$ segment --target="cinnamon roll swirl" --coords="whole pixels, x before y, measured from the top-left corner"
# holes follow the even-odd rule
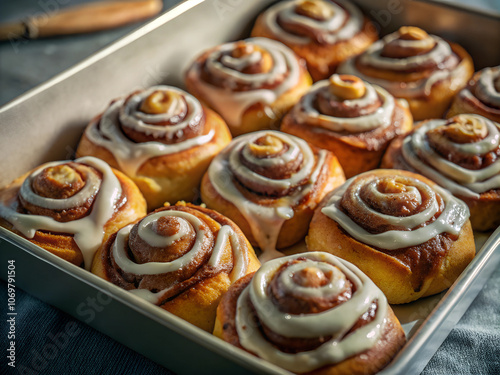
[[[448,119],[458,114],[466,113],[477,114],[496,122],[500,124],[500,66],[483,69],[477,72],[469,82],[467,86],[456,95],[450,108],[447,114]]]
[[[311,252],[273,260],[266,263],[253,275],[248,275],[232,286],[219,305],[214,334],[228,342],[270,362],[295,373],[320,374],[374,374],[386,366],[405,342],[404,332],[382,293],[369,278],[353,265],[339,258],[323,252]]]
[[[95,156],[108,162],[111,166],[121,170],[137,184],[147,200],[149,209],[160,207],[165,201],[192,200],[197,196],[201,178],[213,157],[230,142],[231,138],[229,131],[223,120],[215,113],[201,105],[197,99],[182,90],[169,86],[156,86],[133,93],[126,98],[113,101],[107,109],[87,126],[77,150],[77,156]]]
[[[289,47],[299,56],[306,60],[308,69],[314,81],[328,78],[335,70],[340,63],[362,52],[378,38],[374,25],[364,16],[357,6],[348,1],[342,0],[329,1],[319,0],[295,0],[279,2],[262,13],[257,19],[251,33],[252,37],[265,37],[280,41]]]
[[[469,210],[465,203],[423,176],[406,171],[381,169],[363,173],[351,179],[326,197],[312,219],[306,242],[309,249],[327,251],[355,264],[372,279],[387,297],[389,303],[405,303],[440,292],[450,286],[475,255],[475,245],[469,218]]]
[[[304,237],[314,210],[323,197],[334,188],[345,181],[343,172],[336,158],[328,151],[314,149],[301,139],[287,134],[274,131],[260,131],[237,137],[213,161],[203,179],[201,189],[202,200],[211,208],[231,218],[242,230],[253,245],[257,246],[264,252],[263,259],[279,255],[276,250],[292,245]]]
[[[220,214],[208,209],[190,204],[179,203],[174,206],[166,206],[151,213],[135,224],[128,225],[111,236],[108,241],[101,246],[94,259],[92,272],[120,287],[174,314],[207,331],[213,330],[217,305],[222,295],[234,281],[259,268],[259,263],[251,246],[243,234],[235,224]]]
[[[343,63],[338,69],[339,73],[354,75],[384,88],[397,98],[405,98],[409,103],[410,109],[415,120],[421,120],[431,118],[441,118],[448,108],[453,98],[467,83],[474,73],[472,58],[459,44],[448,42],[437,36],[428,34],[424,31],[416,27],[402,27],[396,32],[391,34],[376,42],[360,55]]]
[[[305,67],[303,60],[298,57],[287,47],[281,43],[265,38],[251,38],[241,41],[220,45],[204,52],[195,60],[187,70],[185,78],[188,91],[219,113],[227,123],[233,135],[238,135],[258,130],[276,128],[285,112],[295,104],[302,94],[306,92],[311,83],[311,79]]]
[[[399,135],[404,134],[411,130],[413,122],[412,117],[405,102],[396,99],[383,88],[365,82],[355,76],[334,74],[327,80],[317,82],[301,99],[284,118],[281,127],[282,131],[295,135],[307,141],[314,146],[332,151],[337,157],[344,171],[347,178],[377,167],[390,141]]]
[[[73,161],[51,162],[43,165],[16,180],[0,192],[0,224],[48,251],[78,266],[84,265],[86,269],[90,269],[92,260],[96,250],[113,232],[134,221],[146,214],[146,203],[137,186],[123,174],[111,168],[104,161],[91,157],[85,157]]]
[[[466,114],[461,114],[446,120],[430,120],[421,122],[412,133],[405,137],[396,140],[390,145],[382,162],[383,167],[411,170],[424,175],[450,191],[454,195],[466,202],[470,209],[472,226],[475,230],[485,231],[495,229],[500,223],[500,124],[478,115]]]

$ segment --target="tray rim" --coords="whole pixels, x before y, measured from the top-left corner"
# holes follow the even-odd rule
[[[24,93],[12,99],[0,106],[0,116],[9,109],[38,94],[47,88],[56,84],[62,81],[81,70],[91,65],[102,58],[110,55],[117,50],[140,38],[146,34],[169,20],[174,18],[181,14],[186,12],[195,7],[199,4],[210,0],[182,0],[171,8],[165,10],[159,15],[146,23],[137,29],[124,36],[123,36],[67,69],[66,69],[45,81],[28,90]],[[451,3],[447,1],[439,0],[410,0],[419,3],[425,3],[441,7],[453,9],[458,11],[475,13],[477,15],[500,21],[500,11],[487,11],[469,4],[459,3]],[[361,0],[350,0],[357,3]]]
[[[162,13],[138,28],[123,36],[106,46],[90,55],[86,58],[59,73],[45,81],[28,90],[24,93],[0,106],[0,116],[5,112],[51,87],[65,80],[69,77],[92,65],[96,62],[106,57],[111,55],[118,50],[139,39],[153,30],[159,27],[170,20],[175,18],[195,7],[199,4],[210,0],[181,0],[180,2]]]

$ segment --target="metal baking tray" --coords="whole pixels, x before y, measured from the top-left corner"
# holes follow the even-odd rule
[[[160,83],[183,86],[182,78],[185,67],[200,51],[217,44],[246,37],[257,15],[274,1],[214,0],[187,0],[148,24],[70,69],[16,99],[0,109],[2,132],[0,139],[0,157],[2,161],[0,172],[0,186],[4,186],[23,173],[47,161],[71,158],[86,123],[104,108],[110,100],[137,89]],[[269,374],[288,374],[288,372],[234,347],[86,271],[56,257],[20,237],[0,227],[0,262],[5,265],[9,259],[15,259],[18,272],[16,286],[82,321],[171,370],[181,374],[199,373],[240,374],[262,373]],[[383,370],[382,374],[419,374],[474,299],[500,261],[500,228],[494,234],[475,234],[478,248],[485,243],[472,262],[448,291],[410,304],[394,307],[404,327],[409,341],[389,366]],[[500,64],[500,49],[484,49],[481,45],[500,46],[500,19],[498,15],[426,1],[394,0],[357,0],[358,4],[374,19],[383,35],[403,25],[416,25],[461,44],[472,54],[477,68]],[[87,298],[94,298],[105,307],[91,315],[83,312]],[[195,352],[197,361],[190,360]]]

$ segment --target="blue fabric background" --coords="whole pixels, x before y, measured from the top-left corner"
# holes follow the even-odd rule
[[[13,371],[6,366],[7,332],[8,325],[2,320],[0,334],[1,350],[0,373],[41,374],[171,374],[171,372],[62,312],[17,289],[17,326],[16,339],[17,368]],[[477,374],[500,374],[500,270],[496,270],[471,306],[428,364],[422,374],[462,375]],[[34,42],[15,48],[7,43],[0,43],[0,101],[1,105],[76,63],[139,26],[137,24],[110,31]],[[18,0],[9,2],[3,1],[0,5],[0,21],[15,20],[40,11],[40,7],[51,3],[50,1],[30,0]],[[500,11],[500,0],[490,0],[474,1],[469,4]],[[52,337],[61,333],[72,333],[60,348],[54,347]],[[7,296],[6,284],[2,281],[0,285],[1,312],[5,312]],[[82,3],[86,0],[59,1],[59,4],[71,4]],[[173,0],[164,0],[165,10],[179,1]],[[1,273],[7,265],[0,265]]]

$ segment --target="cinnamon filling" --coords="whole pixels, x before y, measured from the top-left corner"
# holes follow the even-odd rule
[[[48,167],[38,174],[32,183],[32,189],[34,193],[44,198],[57,199],[66,199],[71,197],[78,193],[86,184],[85,173],[90,173],[98,175],[101,180],[103,175],[95,169],[89,166],[72,162],[69,163]],[[65,209],[54,209],[45,207],[41,207],[31,203],[24,199],[22,195],[19,195],[20,208],[21,212],[37,215],[50,217],[59,222],[67,222],[77,220],[89,214],[96,195],[94,194],[86,198],[82,205]]]
[[[217,221],[199,212],[184,206],[166,207],[158,209],[154,213],[171,210],[183,211],[194,215],[202,221],[201,227],[195,230],[192,226],[187,233],[166,247],[156,247],[151,245],[138,234],[139,223],[135,224],[131,231],[126,245],[128,257],[135,263],[142,264],[153,262],[171,262],[181,257],[191,251],[197,239],[197,230],[203,232],[203,237],[200,250],[188,264],[174,271],[162,274],[140,275],[125,272],[116,264],[112,252],[112,247],[115,235],[106,243],[106,247],[103,257],[107,275],[111,282],[127,290],[138,289],[145,289],[154,293],[164,291],[158,305],[164,304],[198,283],[219,273],[225,271],[229,272],[232,268],[232,262],[223,262],[223,266],[216,268],[208,265],[216,240],[215,233],[217,233],[221,226]],[[151,230],[160,236],[169,237],[177,234],[180,228],[179,218],[172,216],[165,216],[153,222]],[[224,246],[230,246],[229,242]]]
[[[394,82],[399,82],[401,89],[405,89],[407,82],[417,81],[428,77],[437,70],[453,70],[460,63],[461,59],[452,50],[451,54],[438,61],[432,58],[425,58],[420,62],[418,66],[412,66],[406,69],[391,70],[369,65],[365,65],[360,62],[361,59],[356,59],[355,65],[358,70],[370,76]],[[437,46],[436,41],[424,31],[415,27],[402,27],[399,31],[398,37],[384,44],[380,52],[380,57],[397,60],[426,55],[433,51]]]
[[[490,112],[496,115],[500,115],[500,106],[497,107],[490,103],[485,103],[478,98],[475,90],[475,86],[473,85],[469,87],[470,92],[471,90],[472,96],[461,96],[461,99],[468,103],[470,106],[478,108],[486,112]]]
[[[404,111],[400,107],[396,105],[392,118],[389,125],[383,128],[377,127],[371,130],[357,133],[348,132],[348,131],[331,132],[329,136],[334,136],[342,139],[347,143],[352,143],[357,145],[364,144],[367,150],[374,151],[385,149],[393,138],[403,133],[402,126],[405,121]],[[353,118],[370,115],[376,112],[383,104],[382,99],[378,94],[376,100],[360,105],[350,105],[346,103],[346,99],[332,94],[331,84],[328,88],[330,90],[319,90],[312,103],[314,110],[323,115],[338,118]],[[364,90],[357,89],[360,96]],[[337,89],[337,94],[341,95]],[[348,96],[352,97],[357,94]]]
[[[488,134],[486,126],[471,117],[456,116],[450,119],[443,125],[430,130],[426,133],[426,137],[429,144],[434,150],[444,158],[464,168],[472,170],[480,170],[490,165],[500,157],[500,147],[485,154],[472,155],[460,154],[450,145],[450,142],[461,144],[474,143],[483,140]]]
[[[405,217],[417,214],[422,212],[430,206],[432,199],[425,190],[420,190],[412,184],[411,180],[402,176],[394,176],[391,178],[380,178],[370,184],[366,184],[353,182],[345,192],[340,202],[341,209],[348,214],[350,218],[367,231],[374,234],[381,233],[391,230],[413,230],[431,223],[440,215],[444,208],[444,203],[441,197],[436,193],[439,209],[436,213],[429,221],[414,228],[408,228],[387,222],[380,214],[398,217]],[[369,211],[359,202],[361,201],[374,211]],[[385,198],[381,199],[379,194],[383,194]],[[418,193],[414,194],[416,188]]]
[[[185,120],[189,113],[189,107],[184,97],[178,93],[171,91],[156,90],[143,100],[134,111],[158,118],[154,121],[142,120],[146,125],[160,128],[174,126]],[[154,142],[159,142],[165,144],[175,144],[193,138],[202,134],[205,121],[205,113],[200,117],[195,117],[186,127],[171,134],[167,132],[165,136],[160,137],[150,132],[140,129],[122,125],[121,128],[124,134],[131,140],[137,143]],[[132,94],[125,100],[121,110],[122,112],[131,98],[140,93],[140,91]],[[165,118],[158,119],[161,116]]]
[[[298,153],[294,158],[284,162],[280,157],[291,147],[278,138],[271,135],[266,135],[247,145],[240,151],[239,159],[242,164],[253,172],[270,179],[275,180],[289,179],[291,177],[301,169],[303,162],[303,157],[302,153]],[[257,193],[275,197],[279,197],[287,195],[293,190],[303,185],[307,182],[307,178],[297,182],[295,186],[291,186],[287,188],[279,188],[266,185],[240,174],[237,170],[232,170],[233,174],[238,182],[247,189]],[[271,164],[259,164],[260,160],[267,161],[271,161]],[[246,150],[252,158],[247,158],[245,154]],[[272,163],[273,159],[277,162]]]
[[[399,37],[384,45],[384,46],[381,52],[381,56],[391,58],[398,59],[421,55],[429,53],[432,49],[436,47],[436,42],[422,29],[415,27],[401,27],[399,31]],[[408,44],[402,44],[401,41],[413,41],[416,43]]]
[[[216,61],[222,68],[232,70],[249,76],[258,75],[268,75],[269,79],[259,83],[258,88],[253,80],[240,80],[222,71],[216,72],[215,73],[208,70],[206,63],[207,54],[202,56],[202,63],[200,67],[200,78],[204,81],[214,86],[235,92],[248,91],[259,89],[273,89],[277,87],[287,78],[288,72],[281,74],[276,74],[273,72],[274,62],[273,58],[267,50],[257,45],[240,41],[235,43],[234,50],[221,52]]]
[[[248,63],[242,64],[240,69],[235,69],[244,74],[250,74],[248,75],[256,74],[269,73],[273,65],[273,61],[271,55],[265,50],[257,45],[249,44],[243,41],[238,41],[234,49],[230,54],[222,55],[218,61],[223,64],[223,56],[229,56],[236,59],[247,59]]]
[[[282,29],[291,34],[310,38],[315,42],[322,45],[328,44],[324,37],[324,33],[321,29],[321,27],[317,28],[311,26],[307,23],[296,23],[285,19],[278,14],[276,22]],[[294,12],[297,14],[320,22],[328,20],[334,16],[334,10],[330,7],[329,7],[325,1],[310,1],[306,0],[296,6]],[[346,11],[347,17],[339,28],[340,29],[345,25],[348,20],[349,15]],[[342,5],[338,4],[336,5],[340,6]]]
[[[419,292],[427,279],[433,277],[439,270],[443,260],[456,237],[445,233],[438,235],[434,238],[420,245],[392,251],[385,251],[379,248],[378,250],[396,258],[409,267],[412,273],[411,278],[412,286],[415,292]]]
[[[395,225],[386,221],[380,214],[396,217],[406,217],[420,213],[427,209],[431,203],[432,197],[427,194],[425,190],[418,190],[418,195],[411,191],[417,188],[411,184],[411,180],[403,176],[394,176],[390,178],[380,178],[375,181],[376,191],[386,196],[384,200],[367,184],[357,184],[355,180],[345,192],[340,202],[340,207],[350,218],[367,231],[374,234],[387,232],[391,230],[410,231],[429,225],[442,213],[445,207],[445,203],[439,194],[435,195],[438,206],[437,212],[427,221],[413,228]],[[395,250],[388,250],[380,248],[376,249],[397,259],[410,268],[412,285],[415,291],[419,291],[427,279],[438,271],[445,256],[456,237],[448,234],[444,233],[422,244]],[[359,204],[359,200],[376,212],[371,212]]]
[[[382,99],[377,95],[377,100],[361,105],[352,106],[345,102],[361,98],[366,94],[366,87],[362,80],[357,77],[349,75],[333,75],[330,79],[330,84],[327,90],[319,91],[314,104],[316,110],[321,113],[328,116],[343,118],[353,118],[368,115],[373,113],[382,106]]]
[[[285,292],[283,287],[278,280],[281,273],[285,272],[289,266],[299,263],[305,259],[299,258],[290,261],[282,265],[276,272],[268,286],[268,292],[271,298],[272,303],[278,306],[281,311],[292,314],[310,314],[317,313],[331,309],[349,300],[355,292],[354,284],[347,279],[344,289],[340,293],[329,298],[325,298],[310,296],[305,296],[298,293],[290,292]],[[259,319],[253,307],[254,320],[267,340],[277,347],[281,351],[287,353],[297,353],[316,349],[325,342],[331,340],[332,336],[322,336],[310,339],[285,337],[274,332],[262,322]],[[310,288],[318,288],[328,283],[328,278],[332,275],[326,275],[321,271],[313,267],[307,267],[292,276],[294,281],[298,286]],[[344,337],[370,322],[374,319],[377,308],[377,303],[375,300],[366,313],[362,315],[354,325],[344,336]]]
[[[304,295],[298,295],[285,290],[278,278],[290,265],[300,263],[300,258],[283,264],[276,272],[276,274],[268,287],[269,294],[272,300],[279,308],[283,312],[293,314],[313,314],[328,310],[350,299],[355,290],[353,284],[349,281],[347,281],[344,289],[340,294],[333,296],[329,299],[315,297]],[[327,284],[331,275],[325,275],[321,270],[313,268],[305,268],[298,274],[294,274],[293,277],[295,284],[310,288],[318,288]]]
[[[290,176],[298,171],[303,161],[303,156],[301,153],[294,159],[285,164],[277,163],[271,166],[260,165],[244,157],[243,152],[240,152],[240,159],[241,163],[257,174],[261,175],[274,180],[285,179],[290,178]],[[257,141],[255,143],[251,143],[246,146],[250,150],[250,154],[258,159],[271,159],[279,157],[289,149],[289,145],[275,137],[268,135],[255,140]]]
[[[39,196],[56,199],[63,199],[71,197],[82,189],[85,184],[80,174],[76,170],[65,164],[45,168],[35,179],[33,182],[33,189]]]

